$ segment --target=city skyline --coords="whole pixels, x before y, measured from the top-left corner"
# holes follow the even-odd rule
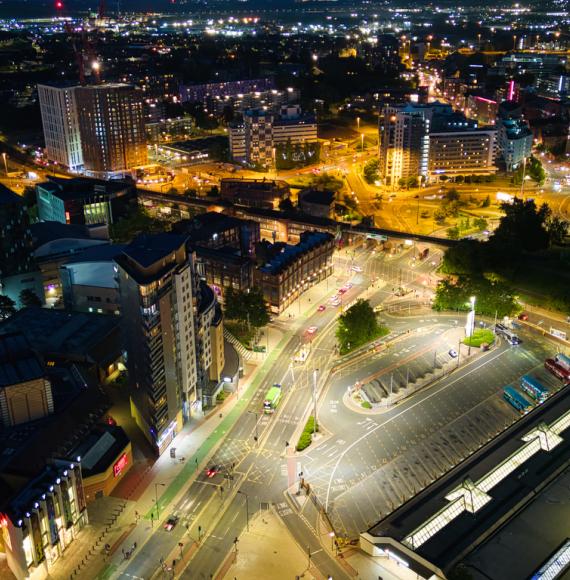
[[[567,491],[570,447],[570,22],[566,3],[429,5],[332,1],[214,2],[49,0],[0,6],[0,575],[2,579],[216,578],[451,580],[566,578],[570,564]]]

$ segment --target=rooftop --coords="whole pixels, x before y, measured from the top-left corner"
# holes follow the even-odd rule
[[[4,185],[0,183],[0,205],[17,204],[24,204],[23,198],[18,195],[10,189]]]
[[[62,310],[34,307],[19,310],[7,320],[0,324],[0,336],[18,331],[24,333],[32,348],[45,355],[60,355],[66,358],[76,356],[82,359],[88,357],[91,351],[101,345],[110,334],[116,332],[119,324],[118,317],[86,313],[72,312]]]
[[[393,538],[425,559],[445,571],[449,569],[482,538],[492,532],[501,520],[560,469],[567,465],[570,457],[570,402],[564,389],[550,398],[455,468],[368,530],[372,536]],[[400,555],[410,560],[403,550]]]
[[[246,265],[251,262],[250,258],[239,255],[239,251],[231,247],[213,248],[198,246],[195,248],[196,256],[207,259],[209,258],[215,261],[221,261],[238,265]]]
[[[300,192],[300,200],[302,204],[304,202],[322,205],[329,206],[334,202],[335,196],[335,192],[326,190],[320,190],[311,189]]]
[[[54,399],[55,413],[42,419],[0,431],[0,472],[20,475],[33,478],[53,457],[65,457],[70,453],[74,446],[78,445],[89,431],[109,409],[109,402],[102,390],[95,385],[81,367],[74,365],[66,367],[57,367],[54,372],[50,369],[50,377]],[[90,380],[91,385],[83,381]],[[0,496],[0,503],[5,499]]]
[[[273,247],[280,250],[269,262],[259,268],[261,272],[273,275],[279,274],[285,267],[310,250],[320,245],[333,239],[332,234],[321,232],[306,232],[301,235],[301,239],[299,243],[295,245],[283,244],[273,244]]]
[[[83,249],[80,254],[74,256],[66,260],[64,264],[72,264],[90,262],[112,261],[126,249],[127,245],[125,244],[99,244],[101,245],[91,246]]]
[[[210,240],[214,234],[234,228],[239,227],[246,222],[238,218],[236,218],[217,212],[206,212],[208,213],[199,214],[190,220],[183,220],[177,223],[172,227],[175,231],[189,234],[190,238],[190,242],[198,242],[204,240]]]
[[[30,381],[35,379],[44,377],[46,373],[41,360],[32,350],[29,343],[24,334],[16,332],[7,334],[0,335],[0,387],[8,386]]]
[[[65,224],[54,221],[46,221],[44,222],[38,222],[30,225],[34,248],[37,248],[48,242],[60,239],[91,239],[88,227],[83,225]]]
[[[63,200],[68,200],[97,195],[119,196],[134,191],[133,184],[127,181],[119,181],[94,179],[83,177],[77,177],[69,179],[50,176],[48,181],[40,183],[36,186],[39,189],[45,190]]]
[[[157,262],[165,258],[179,249],[185,243],[186,237],[181,235],[165,233],[151,235],[145,234],[140,235],[134,240],[123,250],[123,254],[135,262],[144,269],[148,268]]]
[[[123,429],[119,426],[114,426],[106,424],[98,424],[93,429],[68,455],[68,458],[73,461],[77,456],[81,457],[82,476],[86,477],[103,472],[108,468],[110,464],[125,447],[129,443],[129,439]]]

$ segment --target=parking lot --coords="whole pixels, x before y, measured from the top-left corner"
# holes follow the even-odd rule
[[[302,466],[313,489],[333,520],[337,533],[353,537],[370,526],[483,445],[491,438],[518,418],[518,413],[502,399],[502,387],[519,380],[522,375],[532,371],[546,386],[559,387],[559,383],[543,369],[543,360],[552,352],[528,337],[522,347],[511,347],[502,342],[499,348],[386,412],[372,417],[360,414],[345,407],[341,401],[348,382],[356,377],[347,375],[336,378],[321,406],[320,417],[322,424],[336,434],[308,454]],[[402,360],[418,347],[411,338],[408,345],[403,344],[390,357]],[[426,365],[429,359],[418,357],[414,365]]]

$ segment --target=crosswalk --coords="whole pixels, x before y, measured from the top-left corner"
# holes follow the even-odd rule
[[[253,351],[246,349],[244,345],[228,330],[224,327],[224,335],[225,339],[229,341],[234,347],[242,357],[245,360],[250,360],[253,358],[257,358],[258,353],[254,353]]]

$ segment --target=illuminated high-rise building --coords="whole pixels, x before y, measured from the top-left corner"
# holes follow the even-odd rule
[[[74,86],[38,85],[38,89],[46,149],[48,159],[56,162],[73,171],[84,172],[94,177],[107,178],[124,176],[134,168],[147,163],[147,153],[142,92],[127,84],[119,83],[108,83],[98,85]]]
[[[39,84],[38,92],[47,157],[51,161],[58,163],[72,171],[80,171],[83,167],[83,159],[75,95],[76,86],[60,86],[45,84]]]
[[[429,144],[429,131],[430,121],[425,109],[412,106],[401,107],[387,106],[383,110],[383,114],[380,120],[379,151],[379,171],[386,184],[396,186],[402,179],[417,178],[427,178],[428,170]]]
[[[119,289],[131,393],[131,412],[138,425],[158,454],[162,453],[191,416],[201,416],[203,395],[211,378],[221,380],[217,374],[223,366],[223,353],[219,341],[223,331],[221,311],[213,291],[197,273],[194,254],[188,249],[186,236],[165,233],[153,235],[141,235],[128,245],[120,256],[115,258],[118,268]]]
[[[142,96],[131,85],[116,83],[76,87],[75,93],[85,172],[98,177],[109,177],[123,175],[135,167],[147,164],[147,155]]]

